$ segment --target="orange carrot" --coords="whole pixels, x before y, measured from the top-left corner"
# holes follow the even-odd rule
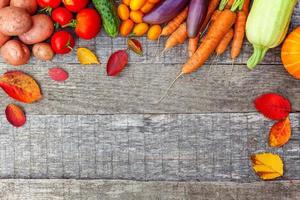
[[[187,34],[187,30],[186,23],[182,23],[184,24],[181,24],[177,30],[171,34],[169,38],[168,38],[166,42],[164,51],[165,51],[179,44],[181,44],[186,40],[188,36]]]
[[[230,9],[233,4],[235,0],[228,0],[228,1],[225,8],[228,9]]]
[[[223,38],[217,47],[215,51],[216,51],[216,53],[218,56],[223,54],[225,52],[233,37],[234,33],[233,29],[231,28]]]
[[[215,10],[211,18],[211,22],[217,21],[216,20],[221,13],[223,11],[219,10]]]
[[[244,0],[236,0],[230,10],[228,9],[223,10],[216,20],[211,26],[207,33],[205,38],[198,49],[193,55],[183,66],[181,71],[178,75],[173,81],[168,88],[163,96],[159,100],[157,103],[161,102],[167,95],[169,91],[179,78],[185,74],[191,73],[197,70],[202,66],[215,50],[222,39],[228,32],[234,24],[236,20],[237,15],[235,11],[240,7]],[[213,1],[215,0],[210,0]]]
[[[188,15],[188,7],[186,8],[177,16],[172,20],[164,27],[162,31],[161,36],[167,36],[173,33],[186,19]]]
[[[251,0],[244,0],[244,4],[242,10],[243,11],[247,13],[248,14],[249,13],[250,1]]]
[[[231,55],[231,59],[236,59],[239,55],[241,51],[243,45],[245,34],[245,29],[246,25],[247,17],[249,10],[250,0],[245,0],[244,2],[243,9],[237,13],[237,18],[234,29],[234,36],[232,44]]]
[[[212,27],[213,24],[221,13],[222,11],[217,9],[217,10],[214,11],[212,17],[211,15],[210,23],[208,28],[208,32],[211,26]],[[204,40],[206,36],[204,35],[201,39],[202,42]]]
[[[189,39],[188,48],[189,57],[190,57],[195,53],[198,48],[199,38],[200,40],[200,34],[198,34],[195,38],[191,38]]]
[[[227,9],[223,11],[212,25],[207,34],[205,38],[198,49],[190,59],[183,66],[181,74],[186,74],[191,73],[195,71],[201,67],[214,51],[223,38],[234,24],[237,16],[235,12]]]
[[[207,14],[203,24],[200,30],[200,32],[203,32],[206,28],[214,12],[217,8],[220,2],[220,0],[211,0],[209,4]]]

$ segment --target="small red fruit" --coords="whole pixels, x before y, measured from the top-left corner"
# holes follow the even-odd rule
[[[91,1],[87,0],[63,0],[63,3],[67,9],[73,12],[78,12],[85,8],[89,3]]]
[[[97,11],[94,9],[90,8],[86,8],[86,9],[81,10],[77,15],[75,20],[67,26],[70,26],[75,28],[75,32],[77,36],[83,39],[89,40],[90,39],[95,38],[100,31],[101,29],[101,18]]]
[[[51,16],[53,20],[61,26],[63,26],[70,23],[72,21],[73,17],[72,13],[67,9],[63,7],[59,7],[55,9],[54,9]]]
[[[59,31],[54,34],[51,39],[51,46],[54,52],[58,54],[66,54],[70,52],[73,48],[75,45],[75,41],[73,37],[69,32],[65,31]]]
[[[61,3],[61,0],[37,0],[38,5],[42,8],[48,8],[46,7],[50,8],[54,8],[58,7]]]

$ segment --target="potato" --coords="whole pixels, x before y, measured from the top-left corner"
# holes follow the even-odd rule
[[[52,60],[54,56],[54,51],[52,49],[50,44],[46,43],[38,43],[34,45],[32,49],[33,55],[38,59],[44,61]]]
[[[10,37],[5,35],[0,32],[0,47],[2,47],[5,43],[6,42],[10,39]]]
[[[54,30],[54,25],[50,17],[44,14],[40,14],[32,16],[33,25],[31,29],[27,32],[20,35],[19,38],[23,43],[28,44],[33,44],[41,42],[49,38],[52,34]]]
[[[36,12],[37,8],[37,1],[35,0],[10,0],[10,6],[18,7],[20,8],[24,8],[28,13],[32,15]]]
[[[30,58],[30,51],[28,47],[24,44],[21,42],[17,40],[10,40],[4,44],[0,50],[0,53],[6,63],[16,66],[21,65],[28,63],[28,62]]]
[[[0,8],[2,8],[8,6],[10,2],[10,0],[0,0]]]
[[[0,10],[0,32],[8,36],[17,36],[22,34],[28,31],[32,26],[32,21],[31,16],[27,13],[25,9],[9,6],[8,7],[2,8]]]

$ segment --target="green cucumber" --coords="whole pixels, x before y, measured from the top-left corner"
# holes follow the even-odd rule
[[[116,8],[114,4],[113,0],[92,0],[93,3],[98,12],[100,13],[102,20],[103,25],[106,32],[110,37],[115,37],[118,35],[119,31],[119,26],[120,22],[118,17],[117,15]]]

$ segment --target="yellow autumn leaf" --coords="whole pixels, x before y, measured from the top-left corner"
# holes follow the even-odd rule
[[[84,65],[95,64],[100,64],[97,57],[96,56],[92,51],[86,48],[78,48],[77,51],[77,57],[80,63]]]
[[[283,175],[283,162],[279,155],[274,154],[270,153],[260,153],[262,154],[258,154],[251,156],[251,160],[253,165],[253,169],[260,178],[264,180],[271,180],[279,177]]]

